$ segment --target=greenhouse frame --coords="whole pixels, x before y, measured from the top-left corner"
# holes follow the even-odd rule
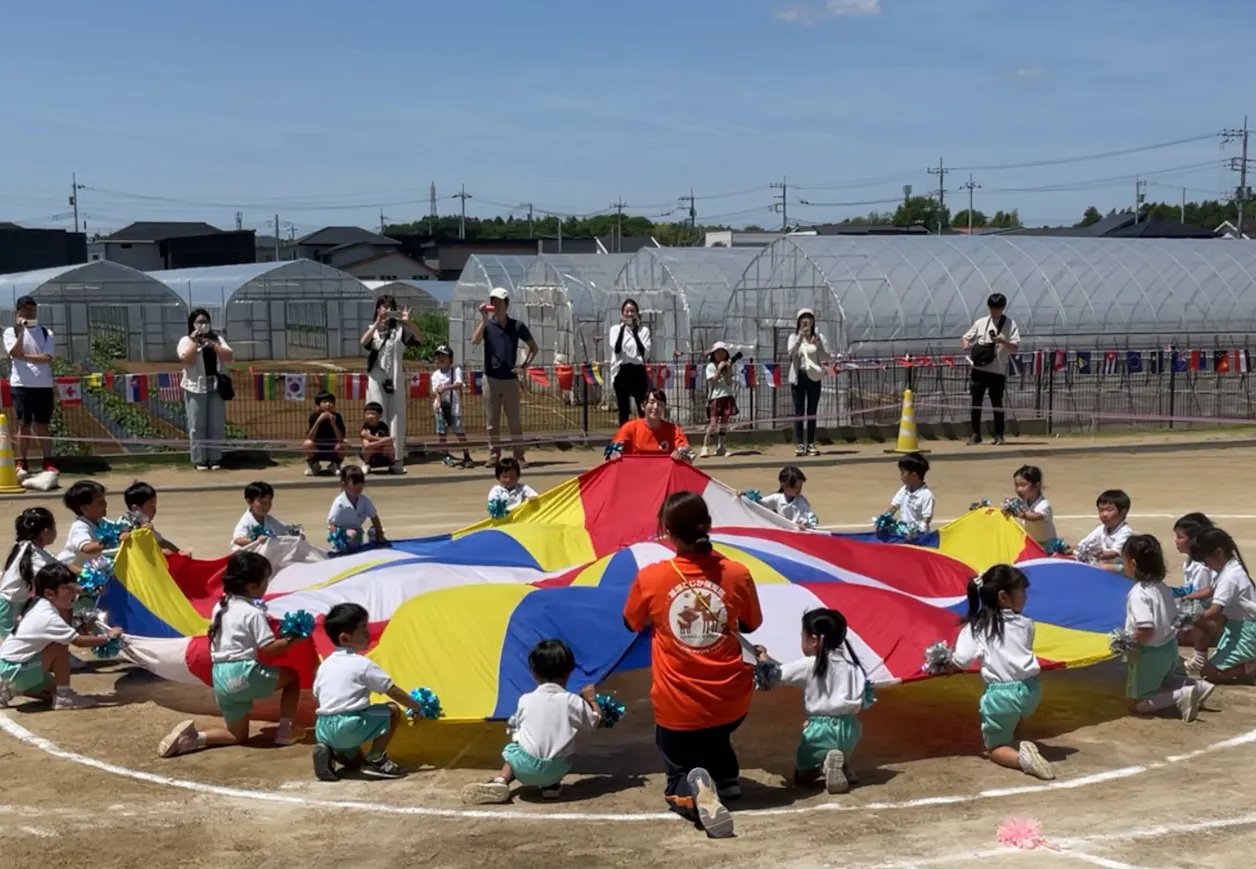
[[[176,343],[187,331],[187,304],[165,284],[146,273],[109,261],[85,263],[0,276],[0,329],[12,326],[16,299],[24,295],[31,295],[40,306],[39,321],[55,334],[57,357],[76,363],[87,360],[92,341],[106,338],[124,342],[126,357],[134,361],[162,362],[175,360]]]
[[[456,284],[449,306],[449,340],[457,364],[467,366],[474,364],[483,365],[482,345],[473,345],[471,339],[476,325],[480,319],[479,307],[487,302],[492,288],[503,288],[511,294],[513,305],[517,304],[517,289],[535,257],[531,255],[523,256],[477,254],[469,257]]]
[[[210,312],[212,321],[226,336],[238,360],[273,359],[344,358],[361,357],[360,337],[374,317],[375,295],[357,278],[330,266],[304,259],[292,261],[244,264],[162,271],[151,273],[185,302],[189,309],[204,308]]]
[[[401,308],[410,308],[413,313],[447,312],[458,282],[452,281],[416,281],[415,280],[366,280],[362,282],[376,299],[385,294],[393,296]]]

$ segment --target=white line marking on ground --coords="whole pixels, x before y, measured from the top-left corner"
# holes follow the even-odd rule
[[[216,785],[149,773],[110,763],[64,749],[47,739],[35,734],[0,712],[0,730],[21,742],[55,757],[125,778],[191,791],[237,799],[249,799],[328,809],[348,809],[385,814],[533,821],[649,821],[675,818],[671,813],[529,812],[453,809],[383,804],[355,801],[339,801]],[[1071,790],[1130,777],[1169,765],[1172,761],[1167,760],[1041,784],[984,790],[973,794],[955,794],[901,801],[848,805],[832,802],[802,807],[738,811],[739,818],[803,814],[818,811],[882,811],[967,803],[1010,796],[1059,790]],[[1256,741],[1256,729],[1192,753],[1192,757]],[[1202,823],[1191,827],[1198,830]]]
[[[1055,854],[1063,858],[1069,858],[1107,869],[1147,869],[1142,867],[1083,852],[1070,850],[1052,851],[1048,850],[1039,853]]]

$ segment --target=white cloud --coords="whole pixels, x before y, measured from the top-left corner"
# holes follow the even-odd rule
[[[1045,75],[1045,71],[1039,67],[1022,67],[1017,69],[1015,73],[1018,78],[1025,79],[1037,79],[1041,78]]]
[[[828,0],[821,6],[809,5],[784,7],[777,11],[776,18],[781,21],[808,26],[824,19],[843,17],[868,16],[880,15],[882,9],[881,0]]]

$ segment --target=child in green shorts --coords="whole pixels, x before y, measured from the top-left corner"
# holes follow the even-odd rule
[[[337,649],[321,663],[312,689],[318,704],[313,763],[316,777],[323,781],[338,781],[333,761],[350,768],[362,765],[361,747],[371,742],[364,765],[376,775],[388,778],[400,778],[405,772],[384,753],[400,722],[400,709],[395,705],[370,703],[372,693],[385,695],[418,716],[422,714],[421,706],[394,683],[387,673],[364,655],[370,644],[369,612],[358,604],[343,603],[333,606],[324,619],[324,630]]]
[[[1215,572],[1211,600],[1207,608],[1196,620],[1195,650],[1197,655],[1207,653],[1210,637],[1220,629],[1215,652],[1202,669],[1202,676],[1211,681],[1230,682],[1256,675],[1256,589],[1234,541],[1229,534],[1217,527],[1201,531],[1191,544],[1191,557]]]
[[[33,507],[22,511],[15,519],[15,543],[5,563],[3,573],[0,577],[0,643],[8,638],[14,631],[20,614],[34,593],[34,576],[46,565],[58,560],[46,550],[55,540],[57,533],[55,520],[50,511],[42,507]]]
[[[1210,682],[1187,680],[1178,649],[1175,622],[1177,607],[1172,592],[1164,582],[1166,569],[1162,548],[1156,538],[1150,535],[1134,535],[1127,540],[1122,549],[1124,575],[1134,578],[1134,584],[1127,596],[1125,630],[1134,644],[1127,654],[1126,695],[1137,713],[1150,714],[1176,705],[1183,720],[1188,723],[1196,719],[1201,706],[1215,688]]]

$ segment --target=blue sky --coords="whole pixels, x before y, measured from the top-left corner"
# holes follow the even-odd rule
[[[903,186],[937,187],[927,165],[973,167],[979,209],[1017,208],[1029,222],[1073,222],[1090,203],[1105,209],[1132,203],[1135,173],[1147,173],[1152,199],[1205,198],[1237,183],[1222,161],[1238,152],[1216,138],[1101,160],[1002,170],[982,168],[1053,160],[1191,138],[1238,126],[1256,102],[1243,58],[1256,42],[1256,4],[1202,0],[640,0],[628,3],[563,0],[489,0],[331,3],[326,0],[192,3],[63,0],[6,8],[0,163],[0,219],[63,227],[71,171],[88,187],[79,200],[90,229],[115,229],[134,219],[203,219],[226,226],[243,210],[245,226],[261,228],[276,211],[300,233],[330,223],[378,224],[380,206],[392,221],[425,216],[429,182],[436,181],[442,212],[457,212],[451,196],[465,182],[471,214],[501,214],[520,202],[570,214],[601,211],[622,196],[634,214],[662,215],[693,187],[702,219],[771,225],[772,180],[789,179],[791,216],[818,221],[889,208]],[[947,176],[951,202],[966,205],[967,168]],[[798,199],[816,203],[888,203],[806,207]]]

